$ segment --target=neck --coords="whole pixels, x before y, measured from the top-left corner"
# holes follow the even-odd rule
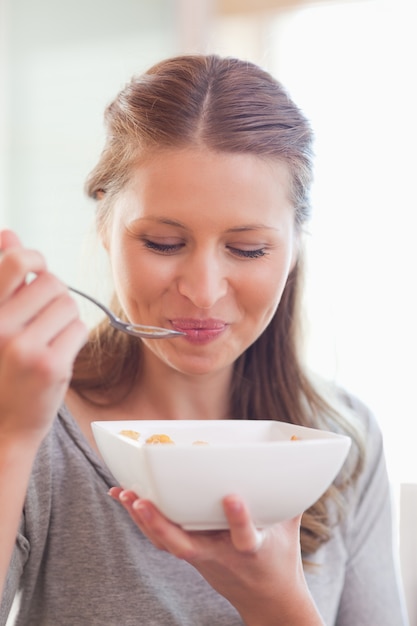
[[[194,375],[185,374],[169,368],[162,372],[158,367],[154,368],[152,362],[145,367],[138,386],[132,391],[130,401],[137,412],[145,419],[225,419],[230,417],[229,395],[232,372],[232,367],[214,373]]]

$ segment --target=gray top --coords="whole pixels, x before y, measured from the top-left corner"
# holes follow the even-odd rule
[[[20,588],[21,602],[16,626],[208,626],[242,626],[242,621],[232,606],[212,589],[192,566],[154,547],[141,533],[121,506],[106,494],[116,481],[86,441],[69,411],[63,406],[51,431],[41,446],[34,467],[0,612],[0,626],[4,626],[14,593]],[[305,572],[309,586],[327,626],[404,626],[406,622],[403,599],[398,587],[396,559],[393,558],[390,494],[379,428],[366,410],[357,405],[368,427],[368,457],[365,471],[359,483],[350,495],[349,514],[344,524],[335,528],[334,537],[312,557],[316,565]]]

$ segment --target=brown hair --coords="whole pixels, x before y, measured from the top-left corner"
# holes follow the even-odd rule
[[[312,134],[308,121],[283,88],[271,75],[254,64],[231,58],[197,55],[176,57],[159,63],[141,76],[133,79],[106,109],[107,140],[99,162],[89,177],[86,186],[88,195],[97,200],[97,223],[99,231],[106,225],[115,196],[127,182],[135,164],[155,152],[165,149],[199,146],[216,152],[249,153],[265,159],[286,162],[291,176],[291,190],[296,222],[300,229],[310,215],[309,193],[312,180]],[[347,432],[353,437],[355,457],[328,492],[303,515],[301,539],[304,554],[312,553],[331,537],[331,521],[327,504],[329,500],[339,504],[344,490],[360,470],[362,455],[360,436],[329,394],[320,392],[303,367],[299,346],[301,330],[302,253],[288,279],[278,310],[266,330],[236,361],[231,396],[231,415],[238,419],[271,419]],[[141,342],[114,330],[105,321],[91,332],[90,340],[80,353],[75,363],[72,387],[87,399],[98,392],[109,402],[135,384],[141,364]],[[121,307],[114,296],[112,305],[122,318]]]

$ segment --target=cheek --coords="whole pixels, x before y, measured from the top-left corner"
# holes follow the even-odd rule
[[[165,259],[161,259],[156,256],[149,255],[138,250],[133,246],[126,245],[120,247],[116,253],[112,255],[112,262],[114,281],[119,291],[123,291],[127,299],[144,301],[149,298],[154,298],[167,290],[174,282],[174,272],[172,263],[167,263]]]
[[[160,286],[164,286],[174,281],[176,274],[176,266],[172,258],[159,257],[156,255],[153,256],[149,255],[149,258],[142,259],[140,266],[143,277],[150,286],[156,289]]]
[[[242,293],[245,293],[246,308],[252,315],[257,317],[263,321],[269,321],[274,314],[279,304],[287,280],[288,272],[283,273],[278,270],[276,271],[261,271],[250,279],[247,277],[242,283]]]

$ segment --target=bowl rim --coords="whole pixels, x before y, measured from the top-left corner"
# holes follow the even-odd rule
[[[98,420],[91,423],[94,436],[97,428],[136,448],[172,449],[172,445],[149,445],[144,440],[140,441],[116,431],[117,427],[121,430],[128,430],[130,426],[136,425],[131,430],[137,430],[138,426],[143,425],[145,430],[148,426],[155,426],[152,430],[156,433],[161,434],[161,429],[172,427],[176,430],[184,429],[188,426],[213,429],[220,421],[227,422],[229,427],[233,424],[232,428],[236,428],[244,422],[261,426],[266,425],[277,424],[287,430],[295,430],[294,435],[298,433],[307,432],[314,435],[307,438],[287,439],[275,439],[259,441],[242,441],[230,442],[210,441],[208,446],[202,445],[197,445],[193,442],[174,441],[175,448],[181,449],[188,448],[203,450],[228,447],[251,448],[278,447],[297,444],[302,446],[329,445],[334,445],[336,441],[350,446],[352,441],[349,435],[342,433],[284,422],[277,420],[231,420]]]

